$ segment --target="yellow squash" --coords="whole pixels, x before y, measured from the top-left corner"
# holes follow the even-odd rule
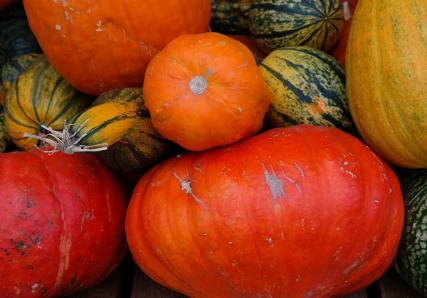
[[[347,53],[347,88],[350,110],[358,130],[369,145],[384,158],[399,166],[411,168],[427,168],[427,0],[407,0],[403,1],[389,0],[360,0],[353,18]]]

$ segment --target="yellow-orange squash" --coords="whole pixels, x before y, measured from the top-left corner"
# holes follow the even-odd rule
[[[30,26],[46,56],[63,77],[79,90],[96,95],[114,88],[140,86],[143,80],[145,69],[150,59],[170,41],[179,35],[199,33],[208,31],[211,11],[210,0],[109,0],[87,1],[71,1],[23,0]]]
[[[408,0],[404,1],[388,0],[359,0],[353,20],[348,45],[346,67],[348,75],[347,81],[350,110],[358,130],[369,145],[383,157],[397,165],[412,168],[427,168],[427,2],[423,0]]]

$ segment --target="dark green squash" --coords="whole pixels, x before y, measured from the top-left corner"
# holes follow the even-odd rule
[[[339,38],[344,24],[343,12],[340,5],[339,0],[312,0],[308,1],[294,0],[254,0],[252,5],[248,12],[250,32],[264,51],[268,53],[276,49],[289,46],[308,46],[326,51],[332,48]]]
[[[10,58],[29,53],[40,53],[41,51],[39,46],[29,27],[26,15],[23,6],[22,1],[16,1],[9,7],[0,13],[0,47],[4,52]]]
[[[335,127],[351,132],[356,132],[351,120],[346,94],[344,70],[334,58],[319,50],[307,47],[289,47],[274,51],[260,63],[260,69],[271,95],[271,104],[266,117],[271,126],[276,127],[304,124]]]
[[[10,142],[10,139],[7,133],[5,125],[4,113],[3,106],[0,105],[0,153],[5,151],[8,146]]]
[[[210,26],[211,26],[212,31],[219,32],[227,34],[246,34],[246,35],[250,33],[247,12],[251,5],[252,0],[211,0],[212,8],[212,13]]]
[[[21,73],[39,59],[44,59],[44,56],[41,54],[25,54],[10,59],[6,62],[0,70],[0,103],[3,102],[10,87],[15,81],[19,75]]]
[[[410,285],[426,297],[427,295],[427,170],[415,170],[402,173],[401,183],[405,201],[405,221],[404,228],[397,257],[394,264],[401,277]]]

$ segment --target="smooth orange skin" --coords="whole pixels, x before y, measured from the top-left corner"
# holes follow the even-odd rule
[[[81,91],[96,95],[115,88],[138,86],[142,84],[146,67],[151,58],[170,41],[179,35],[204,32],[208,31],[211,11],[210,0],[107,0],[89,1],[73,0],[63,1],[25,0],[24,4],[31,28],[48,59],[67,81]]]
[[[148,275],[164,285],[194,298],[243,297],[328,297],[339,297],[365,287],[380,277],[390,265],[396,253],[403,225],[403,200],[397,178],[390,168],[367,147],[355,138],[335,128],[302,125],[275,129],[230,146],[201,153],[193,153],[163,162],[145,174],[136,186],[126,217],[126,232],[129,246],[136,262]],[[268,185],[278,179],[283,185],[276,184],[276,189]],[[192,193],[187,192],[189,183]]]
[[[271,99],[266,94],[264,83],[252,52],[241,43],[227,36],[217,33],[210,32],[196,35],[187,35],[176,38],[150,62],[146,72],[143,90],[144,97],[155,129],[164,137],[177,143],[188,150],[199,151],[235,142],[258,131],[261,127],[263,118]],[[201,94],[194,94],[189,87],[190,81],[197,76],[207,75],[207,89]]]

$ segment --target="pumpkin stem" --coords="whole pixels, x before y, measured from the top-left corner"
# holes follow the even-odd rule
[[[207,78],[212,74],[212,70],[209,68],[208,68],[205,74],[201,76],[196,76],[191,79],[189,83],[189,88],[194,94],[199,95],[203,94],[204,92],[207,88]]]
[[[83,152],[96,152],[103,151],[108,149],[108,144],[104,143],[93,145],[84,145],[80,144],[81,140],[89,133],[85,131],[81,136],[76,139],[77,134],[79,134],[87,123],[88,119],[80,125],[77,128],[73,133],[70,133],[72,125],[73,127],[76,124],[68,124],[64,120],[64,127],[62,131],[56,131],[50,127],[41,124],[41,128],[48,132],[47,134],[41,132],[39,135],[35,135],[28,133],[24,133],[24,137],[34,138],[40,141],[44,144],[50,145],[53,149],[49,150],[44,150],[39,147],[35,145],[36,148],[45,152],[45,153],[52,154],[58,152],[62,152],[68,154],[78,153]]]

